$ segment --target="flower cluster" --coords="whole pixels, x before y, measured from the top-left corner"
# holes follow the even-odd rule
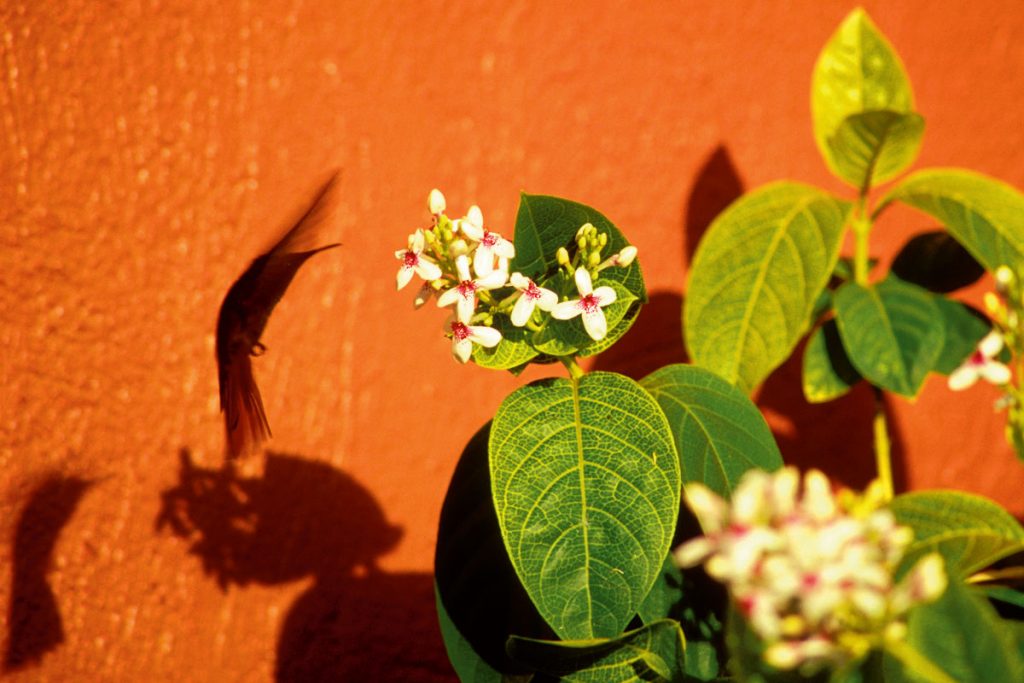
[[[593,340],[603,339],[607,333],[607,322],[602,309],[616,300],[616,291],[607,285],[594,287],[593,277],[610,266],[628,267],[636,257],[637,249],[630,245],[603,260],[599,256],[607,242],[607,234],[601,234],[589,223],[582,226],[576,234],[577,255],[571,260],[565,248],[559,249],[558,261],[576,287],[578,298],[572,298],[547,288],[519,272],[510,272],[509,265],[515,255],[515,245],[500,234],[485,227],[482,211],[473,205],[464,217],[452,220],[446,214],[446,199],[439,190],[433,189],[428,198],[428,208],[433,218],[430,227],[417,230],[409,236],[406,248],[394,252],[401,264],[397,276],[397,289],[402,290],[416,275],[423,281],[414,303],[419,308],[435,295],[438,307],[453,309],[444,329],[452,340],[452,355],[463,364],[471,358],[474,345],[493,348],[502,341],[502,333],[494,324],[496,315],[505,315],[513,326],[539,330],[547,322],[538,312],[548,313],[551,319],[568,320],[581,315],[585,330]]]
[[[893,515],[884,505],[884,495],[877,481],[862,496],[846,490],[834,495],[828,479],[818,470],[807,471],[801,484],[798,470],[790,467],[771,473],[753,469],[745,474],[728,503],[702,484],[687,484],[686,500],[698,518],[706,535],[689,541],[675,550],[676,563],[685,568],[703,563],[709,575],[726,584],[738,610],[765,644],[764,660],[775,668],[812,670],[823,665],[839,666],[862,656],[883,638],[900,638],[905,631],[904,615],[913,605],[935,599],[944,591],[947,581],[941,557],[934,553],[923,558],[896,584],[893,574],[912,538],[911,529],[897,525]]]

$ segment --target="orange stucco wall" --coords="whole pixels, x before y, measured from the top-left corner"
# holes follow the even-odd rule
[[[522,379],[451,363],[438,310],[412,311],[411,292],[394,293],[394,251],[424,219],[427,190],[442,187],[455,214],[478,202],[490,226],[511,228],[519,190],[566,196],[601,208],[638,244],[653,300],[623,346],[598,364],[636,375],[682,357],[677,315],[688,255],[701,228],[737,191],[787,177],[842,190],[825,172],[810,136],[809,78],[819,48],[853,5],[837,1],[592,3],[527,0],[497,3],[288,0],[206,2],[7,1],[0,5],[0,627],[12,681],[267,681],[281,679],[451,681],[434,623],[431,572],[434,534],[446,484],[462,446]],[[928,127],[919,165],[958,165],[978,169],[1024,188],[1024,11],[1019,1],[960,2],[867,2],[867,9],[902,54]],[[345,246],[310,261],[271,320],[256,370],[275,437],[263,478],[240,486],[218,476],[223,446],[213,357],[214,321],[225,289],[335,166],[343,170],[334,230]],[[899,476],[904,487],[960,487],[992,496],[1022,515],[1024,470],[1004,444],[990,389],[953,397],[932,377],[916,404],[894,399]],[[760,397],[788,457],[804,465],[814,461],[855,484],[870,470],[868,393],[812,409],[799,398],[799,365],[790,363],[770,381]],[[882,257],[930,222],[921,215],[894,211],[877,230]],[[966,292],[977,303],[984,285]]]

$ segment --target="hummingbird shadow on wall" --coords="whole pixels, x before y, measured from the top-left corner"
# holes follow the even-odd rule
[[[281,627],[275,669],[275,681],[360,680],[452,681],[437,625],[432,577],[424,573],[386,573],[377,566],[377,559],[397,545],[403,530],[388,523],[379,504],[365,488],[347,474],[328,465],[288,454],[268,453],[262,477],[242,478],[232,468],[208,469],[195,466],[188,451],[183,448],[178,485],[163,492],[158,528],[168,527],[178,536],[192,541],[189,552],[199,558],[205,570],[222,589],[250,584],[277,585],[313,576],[313,585],[292,604]]]
[[[52,473],[33,490],[18,519],[15,529],[13,543],[12,582],[8,612],[9,630],[3,665],[4,671],[13,671],[34,663],[39,663],[44,655],[58,647],[64,640],[65,635],[57,600],[47,578],[53,562],[53,553],[62,530],[72,517],[85,492],[92,486],[92,482],[79,478]]]

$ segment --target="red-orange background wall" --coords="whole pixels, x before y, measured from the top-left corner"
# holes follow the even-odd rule
[[[607,367],[636,375],[682,357],[677,313],[689,254],[700,228],[737,190],[788,177],[843,191],[821,163],[810,134],[809,80],[819,49],[853,5],[845,2],[368,2],[312,0],[193,2],[11,2],[0,7],[0,613],[6,646],[24,615],[50,610],[60,621],[20,644],[36,653],[11,672],[15,681],[270,681],[277,667],[309,661],[345,680],[358,680],[359,656],[385,658],[380,680],[446,680],[450,676],[433,623],[432,551],[441,502],[459,451],[507,393],[527,379],[452,363],[437,309],[411,310],[412,291],[394,292],[395,251],[426,218],[425,195],[435,185],[445,191],[454,216],[476,202],[493,229],[511,231],[520,190],[569,197],[603,210],[638,246],[653,303]],[[273,432],[279,483],[243,492],[259,499],[261,539],[228,559],[155,525],[165,493],[179,484],[181,449],[210,473],[223,462],[214,355],[214,321],[225,290],[335,166],[343,170],[334,227],[344,248],[318,256],[302,271],[271,320],[256,369]],[[904,59],[928,127],[918,166],[965,166],[1024,188],[1024,10],[1019,2],[867,2],[867,9]],[[992,496],[1020,516],[1024,469],[1005,444],[989,387],[954,396],[933,376],[916,404],[894,399],[898,475],[904,488],[957,487]],[[862,485],[870,471],[870,396],[862,389],[838,403],[808,408],[799,396],[799,363],[789,363],[768,383],[761,400],[787,457]],[[885,262],[909,235],[932,225],[923,215],[894,210],[877,229],[876,247]],[[18,553],[33,554],[36,580],[9,581]],[[303,633],[337,600],[330,639]],[[224,590],[204,568],[204,560],[234,567]],[[334,654],[301,650],[309,639],[333,643]],[[51,537],[53,555],[32,546],[33,533]],[[29,584],[40,605],[14,609]],[[212,507],[203,519],[212,527],[231,511]],[[986,281],[965,293],[978,303]],[[38,533],[25,519],[38,511]],[[379,646],[390,634],[406,642]]]

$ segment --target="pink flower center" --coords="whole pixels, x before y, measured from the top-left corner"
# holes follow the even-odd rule
[[[454,338],[458,341],[462,341],[466,339],[471,335],[468,326],[458,321],[456,321],[451,324],[451,328]]]
[[[492,248],[498,244],[499,237],[497,234],[485,231],[482,239],[480,244],[485,247]]]
[[[419,255],[415,252],[408,249],[405,253],[403,263],[404,267],[410,268],[416,267],[419,263]]]
[[[970,359],[970,363],[973,365],[986,365],[987,360],[983,353],[979,350],[975,350]]]
[[[600,308],[600,301],[595,295],[590,294],[580,298],[580,306],[584,313],[591,314],[597,312]]]
[[[814,573],[808,573],[803,576],[802,583],[804,589],[812,589],[819,584],[819,576]]]
[[[534,283],[531,280],[528,286],[523,292],[523,295],[530,299],[534,300],[538,300],[541,298],[542,294],[539,287]]]
[[[457,285],[457,289],[461,297],[466,298],[471,298],[474,294],[477,288],[476,283],[471,280],[463,280]]]

